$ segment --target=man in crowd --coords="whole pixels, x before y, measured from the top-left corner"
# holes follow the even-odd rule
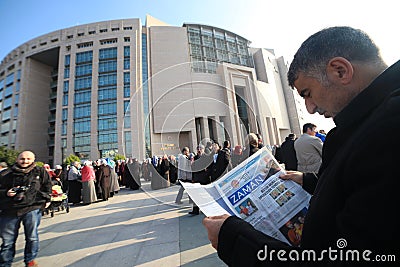
[[[231,147],[230,143],[227,139],[223,144],[223,148],[217,151],[216,158],[213,163],[212,165],[211,174],[211,180],[212,182],[218,179],[232,169],[231,157],[231,153],[230,148]]]
[[[5,162],[0,162],[0,173],[7,169],[8,167],[7,163]]]
[[[297,159],[296,152],[294,147],[295,139],[296,138],[295,134],[291,133],[286,137],[284,142],[281,144],[280,151],[281,162],[285,164],[285,169],[288,170],[297,170]]]
[[[381,56],[378,48],[365,32],[349,27],[330,27],[322,30],[312,35],[304,42],[295,55],[288,72],[289,85],[297,90],[304,99],[309,114],[317,112],[327,117],[333,117],[336,127],[329,132],[324,143],[322,164],[317,175],[312,173],[304,173],[293,171],[281,176],[282,179],[290,179],[298,183],[313,196],[304,221],[300,250],[313,251],[320,257],[318,262],[311,262],[316,265],[327,266],[327,262],[336,266],[348,266],[355,262],[329,258],[324,252],[332,248],[337,249],[344,241],[347,249],[361,253],[367,251],[363,258],[358,258],[365,265],[368,259],[373,263],[376,255],[395,255],[397,260],[399,256],[398,244],[399,234],[397,227],[389,227],[393,222],[393,215],[398,208],[398,189],[400,185],[397,169],[393,168],[400,160],[400,141],[396,139],[385,139],[383,133],[400,131],[400,61],[388,68]],[[203,223],[208,231],[208,235],[212,245],[218,250],[219,257],[230,266],[273,266],[270,261],[274,261],[281,266],[294,266],[312,264],[310,262],[292,261],[288,256],[294,249],[286,244],[253,228],[250,224],[234,216],[223,215],[203,219]],[[265,249],[277,251],[283,250],[286,261],[280,261],[276,254],[263,260],[258,257],[259,251]],[[376,192],[384,192],[385,200],[382,206],[382,195]]]
[[[27,266],[38,266],[35,260],[39,250],[39,240],[38,229],[42,215],[41,208],[47,207],[50,203],[50,197],[52,184],[49,176],[44,168],[36,166],[34,153],[30,151],[24,151],[18,155],[16,163],[8,169],[0,174],[0,208],[2,211],[0,214],[0,235],[2,242],[0,253],[0,266],[11,266],[15,253],[15,246],[21,222],[24,226],[25,240],[24,261]]]
[[[307,123],[303,125],[303,134],[295,141],[294,146],[296,152],[297,162],[297,170],[303,172],[318,172],[320,166],[322,162],[322,150],[323,144],[321,140],[315,136],[316,134],[316,125],[311,123]]]

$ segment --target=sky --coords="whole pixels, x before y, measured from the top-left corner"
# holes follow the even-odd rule
[[[375,42],[381,49],[381,53],[387,64],[391,65],[400,59],[400,44],[398,13],[396,1],[390,0],[338,0],[332,1],[310,0],[245,0],[170,0],[115,0],[111,1],[101,0],[71,0],[65,1],[43,0],[0,0],[0,17],[1,21],[0,34],[1,39],[0,48],[0,61],[15,48],[30,40],[53,31],[89,23],[116,19],[137,18],[144,24],[146,13],[173,26],[180,26],[184,23],[193,23],[204,24],[221,28],[237,34],[251,41],[251,47],[274,49],[276,57],[283,56],[286,62],[290,63],[295,53],[303,41],[312,34],[324,28],[332,26],[349,26],[361,29],[368,33]],[[328,130],[334,126],[330,119],[321,120],[317,114],[309,119],[318,121],[317,128]]]

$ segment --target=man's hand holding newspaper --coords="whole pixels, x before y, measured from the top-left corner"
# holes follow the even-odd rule
[[[205,218],[203,222],[209,232],[209,238],[216,249],[218,242],[218,232],[224,221],[230,216],[234,215],[248,222],[258,230],[294,246],[298,246],[300,243],[303,219],[307,211],[309,201],[311,196],[301,188],[302,174],[298,172],[284,171],[268,149],[264,147],[219,179],[211,184],[207,185],[191,184],[184,184],[185,189],[196,204],[208,218]]]

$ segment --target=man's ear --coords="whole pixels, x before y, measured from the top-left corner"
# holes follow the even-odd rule
[[[350,83],[352,81],[354,73],[354,69],[352,64],[346,59],[342,57],[335,57],[330,60],[329,61],[327,65],[327,72],[328,78],[332,79],[334,81],[340,82],[341,84],[346,85]]]

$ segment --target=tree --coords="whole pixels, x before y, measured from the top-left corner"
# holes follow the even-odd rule
[[[65,163],[68,165],[69,165],[74,162],[76,161],[80,162],[80,158],[78,156],[71,154],[65,159]]]
[[[45,166],[44,165],[44,163],[40,161],[36,161],[35,164],[36,162],[36,166],[41,167]]]
[[[15,150],[7,148],[4,146],[0,146],[0,162],[6,162],[9,166],[13,165],[16,161],[17,158],[20,153],[20,151]]]
[[[117,160],[124,160],[127,158],[125,156],[120,154],[116,154],[114,158],[114,161],[117,162]]]

